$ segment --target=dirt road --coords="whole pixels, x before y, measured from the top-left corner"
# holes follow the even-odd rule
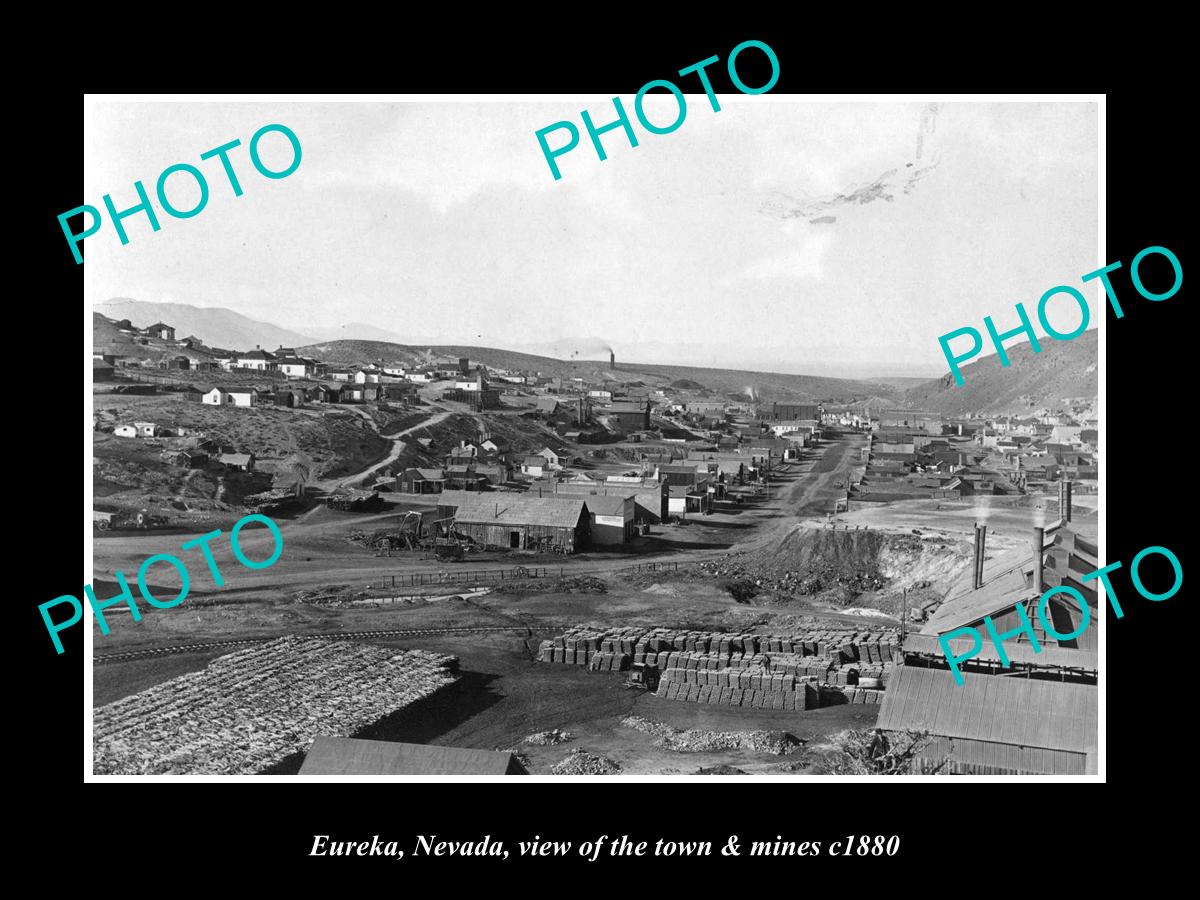
[[[132,578],[142,560],[156,553],[177,553],[193,573],[192,590],[196,596],[227,597],[277,595],[318,584],[389,584],[394,574],[398,581],[416,571],[466,572],[510,567],[515,562],[494,560],[466,561],[440,567],[430,561],[405,558],[368,557],[356,554],[337,555],[308,549],[311,541],[318,539],[329,523],[306,522],[304,516],[279,523],[286,547],[280,564],[255,572],[236,563],[229,549],[227,532],[211,544],[227,586],[222,590],[214,589],[198,549],[179,554],[178,547],[191,536],[138,533],[103,538],[94,541],[94,570],[99,578],[111,580],[111,573],[119,569]],[[844,477],[856,455],[857,443],[846,439],[827,443],[810,458],[792,467],[794,481],[776,482],[769,502],[755,511],[762,517],[748,538],[728,549],[677,550],[659,554],[597,558],[556,557],[549,561],[519,560],[524,565],[544,565],[562,570],[565,575],[602,575],[639,564],[658,562],[693,563],[763,546],[806,517],[822,516],[832,510],[833,499],[843,493],[833,485]],[[252,560],[269,556],[273,548],[267,530],[256,527],[243,530],[238,541]],[[166,565],[154,569],[155,583],[176,587],[175,573]],[[409,430],[416,430],[429,424],[432,418]],[[370,523],[372,517],[363,517],[363,526]],[[341,520],[340,526],[357,520]]]
[[[442,410],[431,417],[394,435],[384,436],[393,441],[393,446],[387,457],[359,472],[335,479],[321,479],[309,483],[308,488],[310,492],[327,493],[360,480],[395,461],[403,451],[405,444],[403,437],[413,432],[441,422],[452,414],[447,410]],[[376,423],[368,414],[360,412],[376,431],[378,431]]]
[[[801,520],[823,516],[832,512],[835,499],[845,497],[845,489],[835,487],[838,482],[844,483],[863,443],[861,439],[850,437],[828,442],[798,465],[793,464],[792,471],[799,475],[780,490],[779,496],[771,500],[769,505],[777,507],[777,515],[756,528],[754,534],[731,549],[738,551],[752,550],[771,542]]]

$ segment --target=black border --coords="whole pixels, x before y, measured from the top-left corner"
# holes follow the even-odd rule
[[[245,801],[174,805],[81,793],[81,630],[68,633],[62,657],[50,648],[35,604],[78,589],[75,565],[67,551],[79,533],[70,485],[79,470],[74,411],[77,338],[68,338],[69,359],[51,384],[35,379],[54,399],[34,422],[48,432],[34,453],[9,464],[34,472],[10,511],[26,561],[17,594],[27,655],[18,677],[28,751],[21,760],[43,793],[28,810],[30,828],[66,828],[84,818],[86,831],[119,849],[130,835],[136,847],[167,840],[139,855],[139,876],[162,867],[237,854],[229,863],[251,883],[345,884],[362,866],[306,857],[315,832],[357,839],[435,833],[447,839],[548,837],[575,841],[598,834],[722,841],[729,832],[750,839],[826,840],[861,832],[902,835],[901,862],[924,864],[927,875],[951,877],[936,865],[985,858],[985,848],[1012,847],[992,863],[1046,868],[1060,854],[1041,846],[1080,828],[1103,831],[1104,822],[1059,796],[1076,787],[1050,784],[997,788],[957,781],[882,791],[881,785],[751,784],[623,785],[609,790],[592,784],[321,786]],[[781,77],[772,93],[849,91],[1104,91],[1108,93],[1108,259],[1128,262],[1145,245],[1167,245],[1187,267],[1181,217],[1191,188],[1184,141],[1173,136],[1183,102],[1168,90],[1115,87],[1123,78],[1087,69],[1086,59],[1103,51],[1080,33],[1057,41],[1044,31],[922,43],[855,41],[867,23],[844,19],[841,32],[821,32],[807,23],[651,35],[640,24],[588,39],[581,28],[562,35],[468,39],[431,32],[359,57],[334,77],[308,44],[270,45],[256,53],[255,71],[289,63],[292,77],[282,85],[246,75],[245,69],[154,73],[148,86],[136,72],[95,74],[91,90],[233,91],[266,85],[268,90],[346,90],[632,94],[642,84],[753,38],[768,42],[780,57]],[[1124,319],[1108,318],[1107,469],[1108,561],[1125,560],[1150,543],[1169,546],[1188,567],[1182,514],[1188,503],[1188,341],[1184,292],[1161,304],[1133,297],[1126,271],[1113,279],[1126,302]],[[1183,774],[1188,763],[1177,724],[1190,719],[1185,672],[1190,636],[1184,592],[1162,604],[1131,598],[1122,621],[1108,617],[1108,781],[1125,786]],[[21,227],[34,226],[33,240],[20,240],[38,259],[25,335],[63,335],[61,307],[73,308],[83,285],[54,216],[83,202],[78,186],[82,93],[60,86],[28,105],[39,134]],[[896,890],[898,883],[870,878],[885,862],[867,857],[839,869],[833,859],[755,859],[750,866],[713,859],[635,861],[671,889],[704,890],[717,869],[752,890],[817,887],[811,867],[823,863],[834,884],[855,890]],[[625,869],[631,861],[571,862],[438,858],[422,862],[469,878]],[[412,859],[387,863],[394,888],[414,887]],[[533,881],[525,890],[575,890],[589,882]],[[621,881],[595,887],[640,891],[653,885]],[[1003,299],[1002,285],[963,285],[963,291],[988,291]],[[1132,593],[1126,576],[1113,579],[1123,600]],[[1061,854],[1084,852],[1078,837]]]

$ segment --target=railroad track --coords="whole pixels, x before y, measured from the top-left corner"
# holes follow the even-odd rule
[[[454,628],[354,631],[346,631],[327,633],[316,632],[293,635],[277,635],[266,637],[200,642],[188,644],[127,651],[93,656],[93,663],[99,665],[108,663],[182,653],[199,652],[214,649],[244,647],[267,642],[287,636],[328,638],[349,640],[375,638],[413,637],[481,633],[514,632],[527,632],[531,629],[521,624],[490,626],[467,626]],[[557,623],[537,623],[540,630],[562,630],[570,626]]]

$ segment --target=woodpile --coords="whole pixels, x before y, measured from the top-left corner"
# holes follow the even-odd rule
[[[312,638],[288,637],[217,658],[201,671],[186,674],[94,710],[94,774],[251,774],[263,771],[295,752],[305,750],[317,735],[346,737],[398,709],[425,698],[455,681],[457,658],[419,650],[401,652],[355,642]]]
[[[343,487],[336,490],[325,499],[325,505],[330,509],[342,511],[377,511],[384,507],[384,500],[377,492]]]
[[[630,627],[607,629],[576,627],[539,645],[539,661],[587,666],[592,671],[625,671],[635,664],[655,665],[661,673],[656,695],[670,699],[768,709],[800,711],[845,703],[879,703],[894,663],[900,659],[897,634],[892,630],[860,631],[829,629],[787,634],[737,634]]]
[[[633,663],[651,663],[664,669],[675,664],[673,654],[688,654],[713,657],[712,668],[741,664],[761,664],[761,657],[770,657],[776,666],[791,666],[791,674],[811,674],[848,663],[864,662],[877,666],[900,660],[898,635],[893,629],[865,631],[821,629],[789,634],[740,634],[631,627],[604,629],[576,627],[540,644],[539,660],[587,666],[595,654],[628,655]]]

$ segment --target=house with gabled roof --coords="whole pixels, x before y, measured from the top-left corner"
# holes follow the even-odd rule
[[[144,336],[151,337],[166,341],[175,341],[175,328],[162,322],[158,322],[139,331]]]

